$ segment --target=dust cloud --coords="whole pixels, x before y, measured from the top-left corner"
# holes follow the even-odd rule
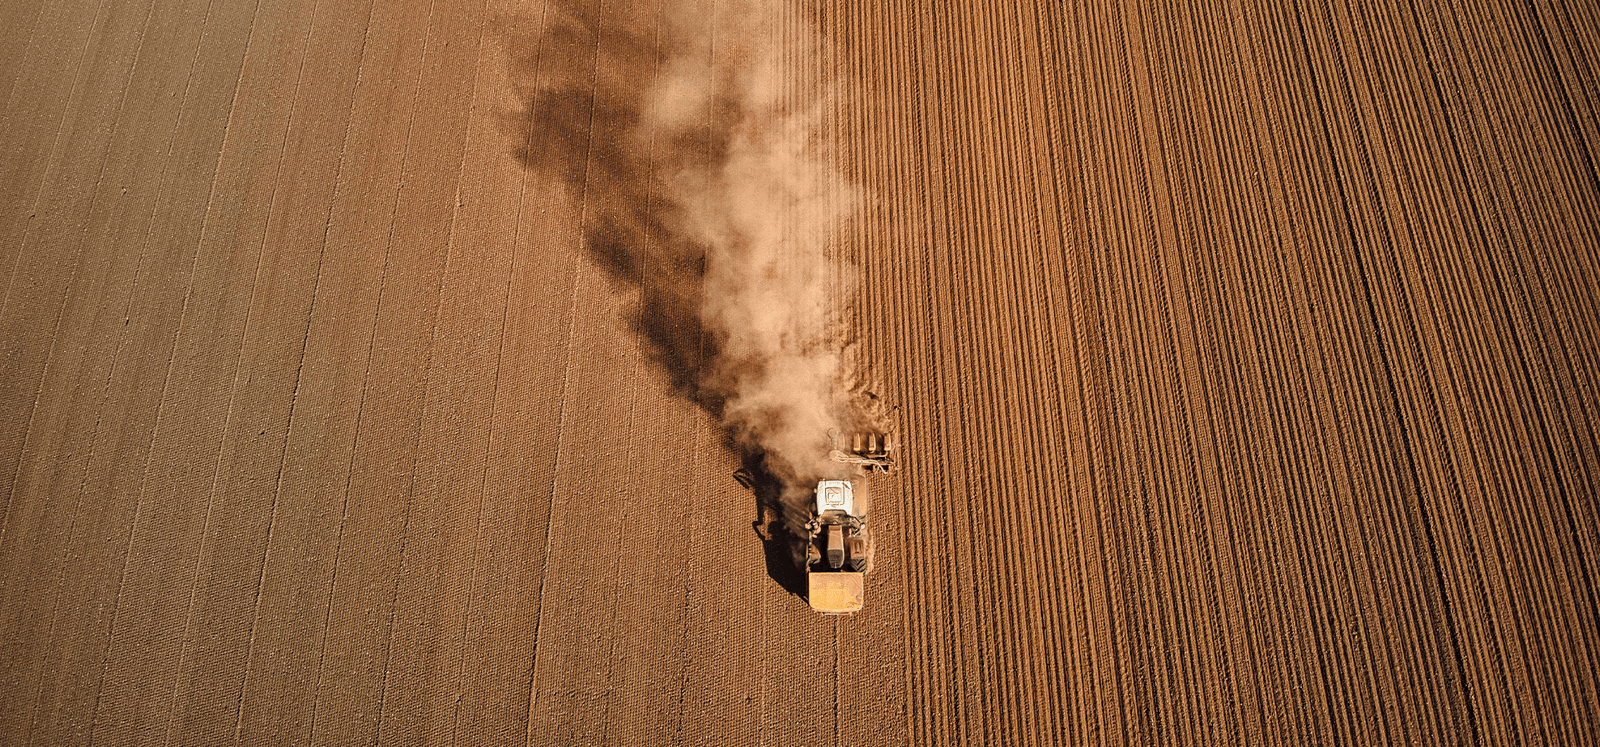
[[[676,390],[717,419],[748,467],[775,578],[782,575],[816,480],[851,472],[830,458],[830,433],[873,424],[853,392],[852,353],[842,313],[854,301],[855,275],[835,242],[862,197],[833,166],[827,127],[837,88],[821,71],[823,40],[804,0],[665,0],[632,14],[605,12],[592,0],[553,0],[538,37],[507,39],[528,107],[506,118],[508,131],[532,132],[517,155],[534,172],[562,184],[581,216],[586,253],[613,278],[638,289],[635,331]]]
[[[663,194],[677,205],[671,228],[705,248],[700,320],[716,342],[716,357],[705,362],[700,385],[722,403],[721,416],[741,447],[761,453],[765,468],[785,486],[785,503],[803,503],[817,480],[847,472],[830,458],[830,436],[852,418],[844,386],[840,309],[849,299],[853,282],[848,264],[829,252],[834,233],[855,208],[857,193],[831,165],[822,115],[831,99],[829,82],[799,63],[816,60],[820,40],[801,8],[778,0],[719,2],[712,16],[698,3],[677,2],[663,22],[673,43],[646,98],[637,137],[668,143],[689,142],[709,125],[726,133],[711,158],[690,157],[668,165],[660,177]]]

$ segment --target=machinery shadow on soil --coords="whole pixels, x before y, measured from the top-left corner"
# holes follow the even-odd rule
[[[651,362],[666,373],[676,395],[696,404],[720,423],[726,398],[704,383],[719,355],[717,338],[703,326],[700,315],[706,247],[681,228],[681,206],[671,198],[662,178],[668,174],[712,173],[725,157],[729,140],[711,122],[732,121],[740,114],[732,98],[721,92],[712,94],[708,125],[694,135],[654,138],[639,132],[657,69],[678,42],[658,35],[654,18],[638,19],[631,25],[613,15],[601,16],[597,2],[556,0],[548,8],[543,35],[508,34],[505,42],[519,94],[519,108],[506,114],[501,125],[520,144],[513,155],[532,173],[559,183],[582,212],[581,239],[587,253],[611,278],[636,290],[640,299],[630,321]],[[739,446],[730,430],[721,431],[725,447],[739,451],[748,478],[740,481],[756,496],[755,531],[763,543],[769,576],[792,594],[803,595],[806,581],[798,562],[801,544],[782,500],[783,486],[764,466],[764,455]],[[502,29],[517,26],[502,18]]]
[[[801,560],[805,539],[803,535],[797,534],[795,517],[787,515],[791,509],[782,500],[784,485],[766,469],[762,455],[747,452],[743,456],[743,472],[750,476],[749,487],[757,499],[757,517],[752,523],[753,528],[762,541],[766,566],[769,577],[792,595],[802,596],[806,595],[807,583]]]

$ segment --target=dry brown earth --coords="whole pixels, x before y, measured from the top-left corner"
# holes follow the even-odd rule
[[[849,320],[870,379],[904,434],[904,469],[873,487],[878,557],[865,612],[847,620],[816,616],[769,573],[756,498],[731,477],[740,464],[714,417],[682,393],[703,352],[701,329],[670,311],[694,308],[696,268],[651,228],[653,150],[631,132],[661,49],[664,0],[258,0],[3,0],[0,25],[0,744],[1222,744],[1595,744],[1600,733],[1600,451],[1599,11],[1587,3],[829,1],[786,22],[819,25],[829,42],[791,65],[837,79],[826,118],[836,164],[867,196],[838,243],[862,282]]]

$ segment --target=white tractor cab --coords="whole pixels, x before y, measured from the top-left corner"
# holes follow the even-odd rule
[[[814,518],[807,525],[812,541],[808,543],[807,559],[808,569],[822,564],[828,570],[864,571],[866,564],[866,533],[865,518],[855,512],[853,484],[848,480],[826,480],[819,483],[815,491],[816,502]]]
[[[805,560],[808,579],[808,599],[813,610],[827,614],[849,614],[860,610],[863,606],[864,582],[868,548],[865,518],[856,514],[853,486],[850,480],[823,480],[816,486],[813,518],[807,523],[808,537]]]

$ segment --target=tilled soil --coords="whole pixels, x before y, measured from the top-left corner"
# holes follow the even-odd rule
[[[652,229],[654,146],[634,132],[668,12],[717,13],[717,6],[635,0],[259,0],[0,1],[0,268],[0,744],[577,744],[1595,743],[1600,714],[1596,423],[1600,421],[1598,12],[1587,3],[1261,3],[825,2],[784,19],[821,28],[827,42],[788,61],[835,87],[794,93],[826,109],[828,151],[862,198],[839,230],[840,302],[868,385],[902,436],[901,470],[872,484],[876,555],[865,611],[847,619],[812,614],[761,526],[771,508],[732,476],[744,464],[709,406],[688,388],[708,349],[695,319],[697,267]],[[707,110],[707,148],[729,123]]]

